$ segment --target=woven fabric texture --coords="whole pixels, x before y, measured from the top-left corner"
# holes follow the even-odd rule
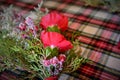
[[[79,33],[79,37],[78,38],[81,44],[82,53],[81,54],[86,58],[88,58],[93,61],[93,64],[86,64],[82,65],[79,69],[72,74],[67,74],[63,75],[66,77],[63,80],[106,80],[120,80],[120,48],[118,45],[118,44],[120,40],[120,16],[116,14],[108,12],[106,9],[97,7],[85,6],[84,3],[80,2],[80,0],[45,0],[44,4],[43,5],[43,9],[47,7],[49,11],[57,11],[64,14],[69,17],[69,27],[70,31],[76,31]],[[0,0],[0,10],[3,8],[7,7],[11,4],[15,5],[15,9],[19,10],[24,13],[26,13],[29,11],[33,10],[33,8],[37,6],[38,2],[39,4],[41,0]]]

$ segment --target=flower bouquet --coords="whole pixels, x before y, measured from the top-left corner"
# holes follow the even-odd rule
[[[58,80],[58,76],[62,73],[69,73],[73,72],[79,68],[81,64],[82,64],[88,61],[88,60],[82,57],[80,53],[81,53],[80,43],[79,42],[76,37],[75,33],[68,34],[68,17],[60,13],[53,11],[55,12],[49,12],[49,14],[47,8],[45,11],[41,11],[41,7],[42,3],[38,4],[38,8],[37,9],[36,7],[34,12],[28,13],[28,15],[23,15],[19,12],[15,11],[11,5],[9,8],[3,10],[3,11],[0,15],[1,20],[0,21],[0,69],[1,71],[8,70],[14,71],[18,69],[26,71],[30,74],[26,76],[23,77],[32,79],[36,77],[38,77],[42,79],[43,80]]]

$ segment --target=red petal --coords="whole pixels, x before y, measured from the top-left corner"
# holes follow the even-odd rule
[[[51,12],[51,13],[46,15],[41,18],[41,22],[40,23],[41,27],[43,27],[45,29],[49,28],[48,27],[57,25],[62,31],[65,31],[67,29],[68,25],[68,18],[65,16],[61,14],[59,14],[56,12]]]
[[[61,51],[65,51],[71,49],[73,47],[70,41],[64,40],[62,42],[58,44],[58,46],[60,50]]]
[[[44,79],[46,80],[58,80],[58,76],[51,76],[46,78]]]
[[[73,47],[71,43],[70,42],[66,40],[64,36],[56,32],[47,32],[43,31],[41,34],[41,37],[40,37],[45,47],[48,46],[54,45],[54,46],[59,48],[61,52],[62,51],[65,51],[72,48]]]
[[[67,30],[68,26],[68,18],[65,16],[61,14],[61,18],[62,16],[61,20],[58,21],[57,24],[59,28],[63,31]]]

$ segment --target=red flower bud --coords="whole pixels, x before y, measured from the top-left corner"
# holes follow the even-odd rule
[[[64,54],[60,54],[58,57],[59,61],[64,62],[66,58],[66,56]]]

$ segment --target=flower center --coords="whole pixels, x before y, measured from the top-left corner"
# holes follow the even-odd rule
[[[56,47],[53,45],[50,46],[51,50],[52,49]]]

